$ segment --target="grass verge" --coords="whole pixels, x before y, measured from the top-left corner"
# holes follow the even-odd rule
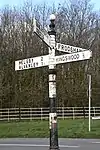
[[[0,138],[15,137],[27,137],[40,138],[49,137],[49,123],[48,121],[32,120],[34,121],[30,121],[14,122],[0,122]],[[88,119],[77,119],[73,120],[71,119],[67,119],[65,120],[58,120],[58,133],[60,138],[100,138],[100,120],[91,120],[91,132],[88,132]]]

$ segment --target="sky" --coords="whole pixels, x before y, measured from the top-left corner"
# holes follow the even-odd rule
[[[0,0],[0,7],[3,7],[5,5],[9,4],[10,6],[16,5],[16,6],[18,6],[24,3],[25,1],[27,1],[27,0]],[[33,4],[41,4],[43,3],[46,2],[46,4],[52,4],[53,3],[57,4],[57,3],[61,2],[61,0],[31,0]],[[30,0],[29,1],[30,1]],[[62,0],[63,1],[63,0]],[[56,2],[55,2],[56,1]]]
[[[25,0],[0,0],[0,8],[1,8],[5,5],[14,6],[12,5],[16,6],[19,6],[23,4]],[[54,3],[55,4],[62,3],[60,2],[65,0],[32,0],[32,3],[35,4],[41,4],[45,2],[48,4],[53,4]],[[94,8],[97,10],[100,9],[100,0],[91,0],[91,4],[92,2],[94,4]]]

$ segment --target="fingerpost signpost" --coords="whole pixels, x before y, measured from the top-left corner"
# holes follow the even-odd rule
[[[49,31],[47,32],[46,30],[42,29],[41,24],[40,26],[35,18],[34,17],[33,29],[34,33],[47,45],[49,50],[49,54],[47,55],[36,57],[19,60],[15,61],[15,71],[22,70],[47,66],[49,67],[49,109],[49,120],[50,138],[50,144],[49,149],[52,150],[57,150],[59,149],[58,138],[57,118],[57,114],[56,105],[57,107],[56,100],[56,65],[59,64],[71,62],[77,61],[86,60],[90,59],[92,57],[92,53],[91,50],[88,50],[77,47],[72,46],[59,43],[56,43],[56,38],[55,23],[55,19],[56,19],[54,14],[51,14],[50,16],[50,20]],[[61,55],[59,56],[55,56],[55,52],[56,50],[64,52],[67,52],[68,54]]]

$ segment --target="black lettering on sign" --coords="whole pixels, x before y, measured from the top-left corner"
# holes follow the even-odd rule
[[[32,68],[32,63],[30,63],[30,68]]]
[[[55,78],[55,75],[52,74],[51,77],[51,78],[54,82]]]
[[[30,62],[28,65],[29,69],[31,66]]]
[[[65,56],[65,60],[67,61],[67,56]]]
[[[62,61],[64,61],[64,55],[62,58]]]
[[[30,57],[28,60],[28,63],[30,63]]]
[[[74,59],[78,59],[79,58],[79,54],[75,54],[74,57]]]
[[[58,43],[57,46],[58,51],[60,49],[60,45],[62,44]]]
[[[28,59],[25,59],[24,62],[25,64],[28,63]]]
[[[74,56],[72,55],[71,55],[71,56],[72,61]]]
[[[64,55],[62,58],[62,61],[64,61]]]
[[[38,62],[36,62],[36,66],[38,67]]]
[[[76,52],[79,52],[80,51],[79,48],[76,48]]]
[[[27,64],[27,68],[30,68],[30,64]]]
[[[82,55],[83,53],[83,58],[85,58],[85,56],[83,52]]]
[[[25,60],[22,61],[23,65],[25,64]]]
[[[35,68],[35,63],[33,63],[33,67]]]
[[[25,59],[25,63],[29,64],[27,63],[29,63],[29,59]]]
[[[72,47],[71,52],[71,53],[75,52],[75,48]]]
[[[77,52],[80,52],[82,50],[79,48],[77,48]]]
[[[75,60],[77,55],[75,53],[74,58]]]
[[[77,54],[77,59],[79,59],[79,56],[81,55]]]
[[[26,69],[29,67],[27,63],[25,66]]]
[[[19,61],[19,66],[22,66],[23,65],[23,61],[21,61],[23,60]]]
[[[71,50],[71,47],[69,45],[68,47],[68,52],[72,51]]]
[[[64,45],[62,43],[61,48],[63,51],[64,49]]]
[[[43,61],[43,57],[41,57],[41,61]]]
[[[22,70],[22,65],[19,65],[19,70]]]
[[[27,64],[27,60],[25,58],[24,63],[25,64]]]
[[[30,66],[31,69],[33,67],[33,63],[31,63]]]
[[[31,58],[29,58],[29,63],[31,63]]]
[[[71,45],[70,47],[70,51],[72,54],[73,50],[73,47]]]
[[[62,61],[61,60],[62,58],[56,58],[56,62]]]
[[[26,69],[27,68],[27,64],[24,63],[23,65],[23,69]]]
[[[67,46],[65,44],[65,50],[67,53]]]
[[[74,59],[77,59],[77,54],[75,54],[74,57]]]
[[[70,56],[69,59],[69,60],[72,59],[70,60],[78,59],[79,58],[79,54],[74,54]]]
[[[31,63],[35,62],[34,61],[33,57],[32,59],[31,57]]]
[[[58,61],[62,61],[62,57],[58,59],[60,60]]]
[[[25,63],[23,66],[23,69],[25,69]]]
[[[43,57],[41,57],[41,64],[43,67]]]
[[[71,56],[67,56],[69,57],[66,59],[70,60],[71,58]]]

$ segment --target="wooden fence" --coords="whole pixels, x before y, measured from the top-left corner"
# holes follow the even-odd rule
[[[42,120],[44,119],[48,119],[49,115],[49,108],[7,108],[3,109],[0,109],[0,118],[1,122],[3,120],[7,121],[14,120],[29,120],[38,119]],[[58,107],[57,110],[58,119],[59,118],[63,119],[68,118],[73,118],[71,119],[80,118],[87,118],[88,116],[89,111],[88,107],[83,107],[85,108],[81,107]],[[91,117],[98,116],[100,116],[100,107],[91,107]]]

